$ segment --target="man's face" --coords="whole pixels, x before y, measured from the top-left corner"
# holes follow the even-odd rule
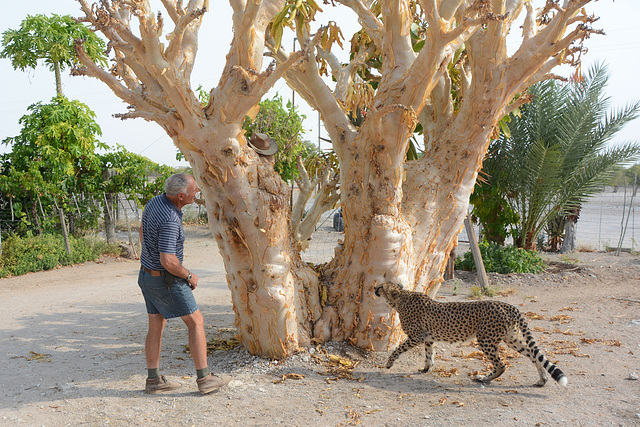
[[[185,193],[181,193],[184,195],[183,202],[186,205],[193,203],[196,195],[200,190],[195,180],[191,180],[190,184],[187,187],[187,192]]]

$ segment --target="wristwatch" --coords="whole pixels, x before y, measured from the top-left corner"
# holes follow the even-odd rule
[[[190,282],[191,278],[192,280],[192,275],[190,271],[189,272],[189,273],[187,277],[186,276],[186,281],[189,282]]]

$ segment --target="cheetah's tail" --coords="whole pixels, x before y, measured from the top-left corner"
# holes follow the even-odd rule
[[[521,313],[519,323],[520,328],[525,338],[527,347],[535,359],[535,363],[539,369],[545,369],[557,383],[562,386],[567,386],[568,382],[568,379],[561,369],[547,359],[544,355],[538,348],[524,316]]]

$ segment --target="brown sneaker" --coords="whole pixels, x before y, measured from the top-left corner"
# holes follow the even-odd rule
[[[199,389],[200,393],[204,395],[212,392],[217,390],[230,382],[232,378],[229,376],[224,375],[220,376],[210,373],[209,375],[196,381]]]
[[[165,376],[161,375],[159,378],[153,379],[147,379],[146,382],[145,393],[152,394],[163,392],[172,391],[181,388],[181,385],[177,383],[172,383],[168,382]]]

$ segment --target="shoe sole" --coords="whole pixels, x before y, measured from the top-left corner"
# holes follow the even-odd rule
[[[175,391],[181,388],[182,387],[178,387],[174,388],[163,389],[153,390],[145,390],[144,392],[147,394],[156,394],[168,392],[173,391]]]
[[[222,386],[218,387],[217,387],[207,390],[199,390],[199,391],[201,395],[206,395],[215,392],[217,392]]]

